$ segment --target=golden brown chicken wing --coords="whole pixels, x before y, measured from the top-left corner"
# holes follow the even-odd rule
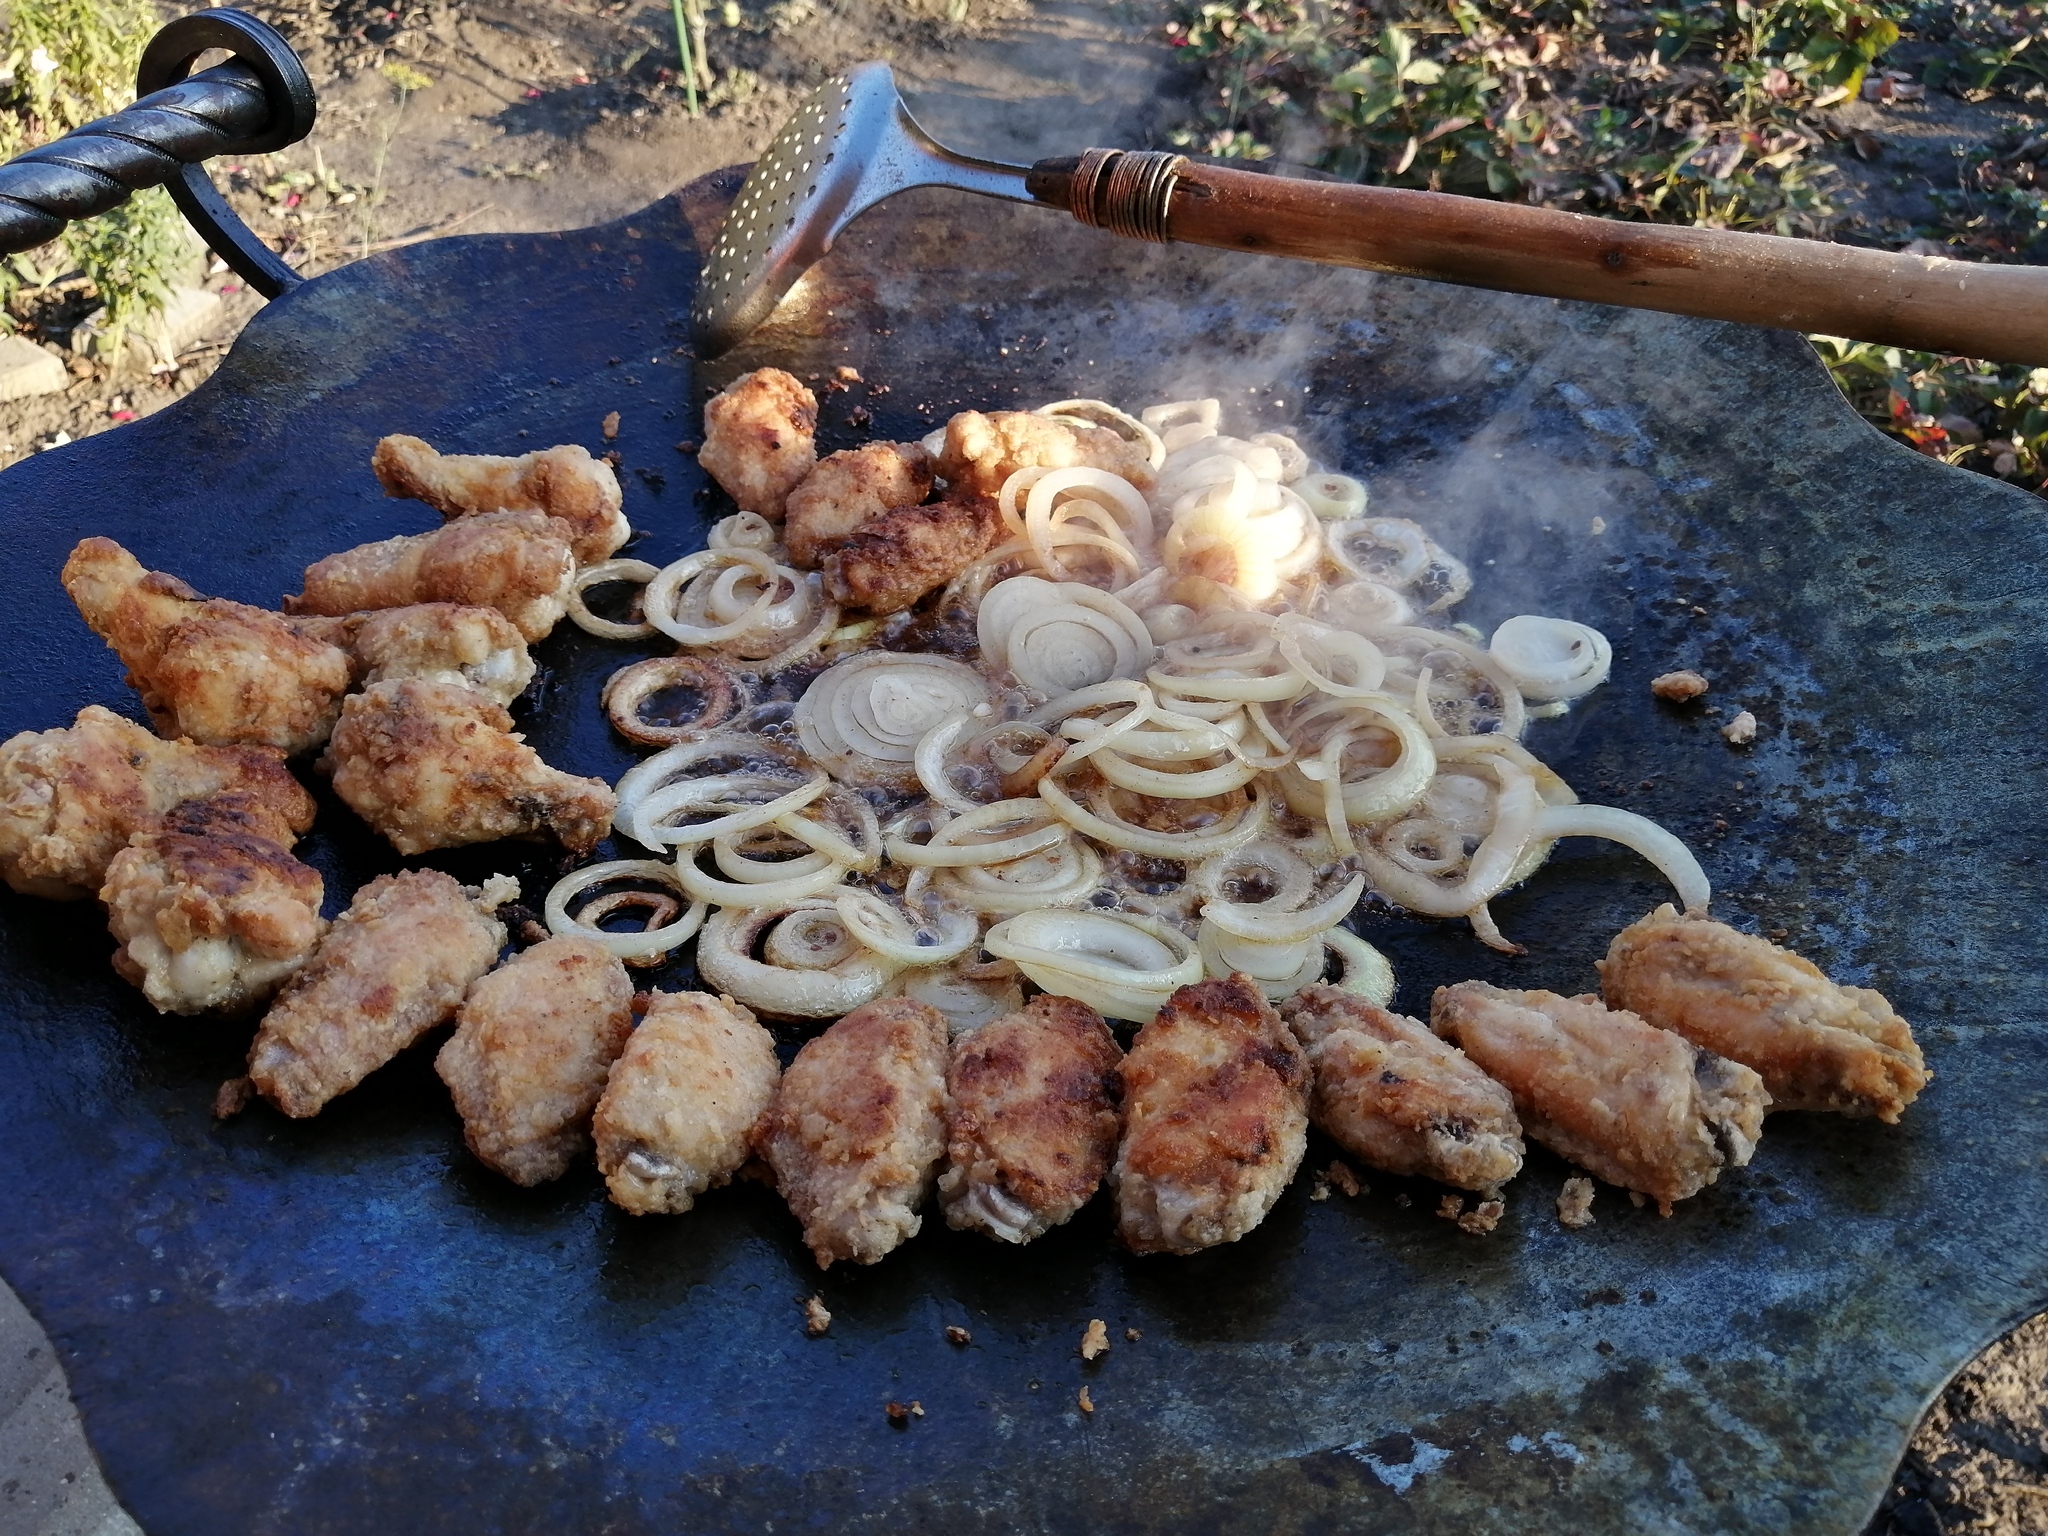
[[[841,542],[823,561],[825,588],[834,601],[865,609],[875,617],[899,612],[912,606],[924,593],[947,582],[1002,541],[1006,531],[996,502],[988,497],[962,495],[928,506],[904,507],[878,515]]]
[[[565,936],[544,940],[473,983],[457,1016],[457,1026],[436,1057],[436,1071],[451,1090],[470,1152],[521,1186],[531,1186],[560,1177],[590,1144],[590,1119],[612,1066],[632,1029],[633,984],[620,960],[593,939]]]
[[[1402,1175],[1430,1178],[1459,1188],[1492,1193],[1520,1172],[1524,1149],[1512,1097],[1460,1051],[1436,1036],[1422,1022],[1389,1012],[1352,993],[1316,983],[1281,1006],[1288,1025],[1305,1049],[1313,1077],[1310,1111],[1313,1123],[1369,1165]]]
[[[1112,1175],[1121,1239],[1135,1252],[1189,1253],[1238,1239],[1262,1221],[1295,1173],[1306,1144],[1309,1071],[1301,1050],[1252,978],[1235,974],[1182,987],[1138,1034],[1122,1063],[1125,1127]]]
[[[515,880],[495,875],[481,890],[463,887],[443,872],[422,869],[378,877],[363,888],[268,1011],[251,1046],[248,1074],[256,1089],[290,1117],[308,1118],[437,1025],[452,1018],[472,983],[490,969],[506,939],[505,926],[490,914],[519,893]]]
[[[841,1259],[872,1265],[921,1229],[917,1209],[930,1189],[945,1148],[947,1033],[942,1016],[926,1005],[895,996],[864,1004],[806,1044],[783,1076],[757,1139],[757,1151],[773,1170],[778,1188],[803,1227],[804,1238],[822,1269]]]
[[[514,457],[487,455],[444,455],[416,436],[390,435],[378,442],[371,464],[388,497],[421,500],[448,518],[503,511],[539,512],[565,522],[573,531],[572,548],[579,566],[607,560],[630,537],[631,529],[623,514],[621,490],[610,462],[592,457],[581,445],[563,445]]]
[[[932,489],[931,458],[920,444],[884,442],[834,453],[822,460],[787,497],[784,541],[794,566],[815,570],[831,547],[865,523],[887,511],[921,504]]]
[[[129,678],[162,733],[209,745],[264,744],[294,755],[325,742],[354,675],[350,657],[340,646],[300,633],[284,615],[221,599],[206,599],[173,575],[148,571],[119,543],[98,536],[78,543],[63,568],[62,583],[88,623],[129,668]]]
[[[1606,1001],[1760,1073],[1774,1110],[1827,1110],[1894,1123],[1931,1077],[1908,1024],[1876,990],[1837,985],[1811,963],[1761,938],[1746,935],[1702,915],[1680,914],[1668,903],[1616,936],[1599,967]]]
[[[343,647],[353,658],[360,673],[359,687],[409,677],[469,687],[493,702],[507,706],[530,684],[535,668],[523,637],[507,617],[492,608],[443,603],[427,603],[333,617],[305,616],[292,618],[293,626]]]
[[[599,1165],[614,1203],[634,1214],[677,1214],[688,1211],[703,1191],[726,1184],[750,1154],[752,1135],[773,1100],[780,1070],[772,1038],[748,1010],[725,998],[695,992],[654,994],[609,1076],[593,1124]]]
[[[1655,1198],[1663,1212],[1713,1182],[1723,1168],[1744,1166],[1754,1150],[1770,1100],[1757,1074],[1625,1012],[1609,1010],[1592,997],[1568,998],[1544,991],[1509,991],[1475,981],[1437,990],[1431,1024],[1512,1094],[1527,1135],[1608,1182]]]
[[[1120,1051],[1099,1013],[1077,1000],[1042,994],[1023,1009],[966,1034],[957,1042],[948,1074],[948,1166],[937,1187],[949,1225],[1015,1243],[1027,1242],[1069,1219],[1093,1197],[1114,1156],[1119,1128]]]
[[[322,764],[331,771],[336,794],[404,854],[505,838],[551,835],[573,852],[586,853],[606,834],[617,800],[603,780],[573,776],[551,768],[512,731],[512,717],[500,706],[467,687],[407,678],[375,684],[348,699]]]
[[[0,745],[0,875],[18,892],[55,899],[81,899],[99,892],[112,860],[137,832],[153,827],[165,812],[184,800],[241,790],[266,802],[294,835],[312,826],[314,802],[286,768],[282,752],[268,747],[208,747],[181,740],[165,740],[100,706],[86,706],[71,727],[18,734]]]
[[[294,829],[262,798],[244,792],[231,792],[174,806],[155,828],[141,831],[112,861],[99,896],[109,910],[109,928],[119,945],[112,959],[115,971],[140,988],[160,1013],[236,1012],[265,1001],[304,963],[328,926],[319,914],[324,885],[319,874],[287,851]]]
[[[528,642],[545,637],[564,614],[575,565],[571,545],[573,529],[539,512],[500,512],[469,515],[430,533],[402,536],[362,545],[328,556],[306,569],[303,593],[283,599],[287,614],[341,616],[361,611],[440,602],[495,608],[513,623]]]
[[[815,442],[817,403],[814,394],[793,376],[778,369],[764,368],[742,376],[705,404],[705,437],[697,460],[741,508],[780,522],[789,493],[809,475],[816,463]]]
[[[1149,490],[1156,479],[1145,449],[1106,428],[1068,425],[1033,412],[957,413],[948,422],[936,469],[955,493],[995,496],[1013,472],[1025,467],[1065,468],[1079,466],[1098,468],[1123,477],[1141,490]]]

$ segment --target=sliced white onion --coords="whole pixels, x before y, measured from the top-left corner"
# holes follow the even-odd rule
[[[1378,581],[1353,581],[1331,589],[1324,600],[1329,623],[1367,636],[1383,627],[1410,625],[1414,615],[1413,604],[1398,590]]]
[[[970,713],[989,699],[988,685],[976,670],[954,660],[925,654],[868,651],[834,664],[813,680],[793,712],[794,727],[810,755],[842,780],[855,783],[913,779],[909,766],[924,735],[953,716]]]
[[[1166,449],[1159,435],[1150,425],[1105,401],[1089,398],[1076,398],[1049,403],[1037,409],[1036,414],[1089,426],[1105,426],[1122,433],[1145,446],[1151,467],[1156,471],[1165,460]]]
[[[1050,582],[1033,576],[1019,576],[997,583],[984,597],[978,615],[978,637],[985,663],[995,670],[1007,670],[1026,686],[1047,694],[1064,694],[1111,679],[1139,677],[1152,660],[1155,646],[1141,619],[1109,593],[1080,583]]]
[[[666,953],[692,938],[704,924],[709,908],[704,902],[693,903],[680,917],[662,927],[636,932],[612,932],[580,921],[568,911],[571,900],[589,889],[621,879],[663,885],[685,896],[674,867],[665,862],[649,860],[616,860],[589,866],[558,879],[544,900],[543,918],[553,934],[590,938],[621,959],[641,959]]]
[[[983,941],[988,952],[1012,961],[1045,991],[1089,1003],[1107,1016],[1147,1023],[1176,989],[1200,981],[1203,967],[1195,944],[1171,925],[1154,918],[1096,912],[1028,912],[993,926]]]
[[[572,621],[588,633],[603,638],[621,640],[641,638],[656,633],[655,626],[645,621],[628,623],[604,619],[589,610],[584,593],[595,587],[618,583],[637,583],[644,587],[659,574],[659,568],[647,562],[634,559],[613,559],[581,567],[572,578],[567,598],[567,612]]]
[[[1338,989],[1358,995],[1382,1009],[1390,1006],[1396,989],[1396,980],[1390,963],[1380,951],[1350,931],[1339,927],[1324,934],[1324,944],[1341,959],[1342,971],[1335,985]]]
[[[1366,486],[1355,478],[1339,474],[1326,473],[1309,475],[1294,482],[1292,488],[1300,495],[1317,517],[1327,521],[1338,522],[1363,516],[1368,506],[1369,496]]]
[[[842,923],[831,901],[809,900],[778,907],[721,909],[708,920],[698,941],[697,967],[705,982],[754,1011],[780,1017],[837,1019],[878,995],[900,969],[895,963],[857,943],[841,955],[842,947],[824,942],[825,920],[812,914],[828,914],[831,925]],[[752,957],[757,940],[792,916],[811,925],[820,934],[805,945],[820,957],[838,956],[820,968],[772,964]],[[773,951],[794,960],[786,945]]]
[[[868,891],[844,891],[835,898],[835,909],[849,931],[869,949],[905,967],[927,967],[951,963],[975,945],[980,926],[974,914],[955,907],[940,907],[935,916],[914,919],[901,908]]]
[[[1526,697],[1541,701],[1570,700],[1587,694],[1607,679],[1612,663],[1611,645],[1599,631],[1575,621],[1520,614],[1501,623],[1492,636],[1488,649]]]
[[[1547,842],[1566,836],[1589,836],[1607,839],[1628,846],[1658,868],[1678,893],[1684,911],[1705,913],[1711,900],[1711,884],[1695,856],[1678,837],[1645,817],[1611,806],[1577,804],[1545,807],[1536,818],[1534,836]]]
[[[1023,1009],[1024,1002],[1016,968],[1007,961],[996,961],[993,965],[961,962],[941,967],[908,969],[900,974],[895,990],[902,995],[936,1009],[946,1020],[953,1039]]]

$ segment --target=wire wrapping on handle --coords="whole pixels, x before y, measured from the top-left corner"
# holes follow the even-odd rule
[[[1092,148],[1082,153],[1073,175],[1069,197],[1071,210],[1078,221],[1121,236],[1167,244],[1167,212],[1179,178],[1188,163],[1182,155],[1161,151],[1131,151]]]

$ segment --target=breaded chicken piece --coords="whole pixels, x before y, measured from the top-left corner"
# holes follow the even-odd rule
[[[166,740],[98,705],[82,708],[71,727],[17,734],[0,745],[0,875],[17,892],[60,900],[83,899],[100,891],[112,860],[136,833],[154,827],[165,812],[185,800],[237,790],[262,799],[295,836],[311,826],[315,803],[286,768],[282,752],[268,747],[208,747],[181,740]]]
[[[752,1135],[773,1101],[780,1070],[772,1037],[748,1010],[726,998],[695,992],[650,994],[647,1011],[611,1070],[593,1121],[598,1163],[614,1203],[634,1214],[679,1214],[691,1209],[698,1194],[727,1183],[750,1155]]]
[[[603,780],[575,776],[551,768],[512,731],[513,719],[503,708],[469,688],[414,678],[380,682],[348,698],[323,762],[338,796],[404,854],[512,837],[553,836],[572,852],[587,853],[607,832],[617,799]]]
[[[862,525],[826,557],[823,567],[826,591],[834,600],[881,616],[909,609],[926,592],[947,582],[1005,538],[1005,527],[996,502],[989,497],[961,495],[927,506],[910,506],[886,512]]]
[[[1368,1165],[1401,1175],[1425,1177],[1463,1189],[1492,1193],[1520,1172],[1525,1150],[1510,1093],[1419,1021],[1389,1012],[1354,994],[1315,983],[1282,1005],[1283,1016],[1306,1052],[1313,1077],[1310,1108],[1312,1122]]]
[[[866,1003],[805,1044],[782,1078],[756,1140],[756,1149],[773,1171],[780,1192],[803,1227],[804,1239],[823,1269],[840,1259],[871,1265],[919,1231],[917,1208],[930,1190],[946,1145],[945,1109],[948,1054],[946,1025],[935,1009],[905,998],[893,997]]]
[[[632,534],[622,510],[621,488],[610,462],[594,458],[581,445],[562,445],[514,457],[487,455],[443,455],[416,436],[390,435],[378,442],[371,464],[388,497],[421,500],[449,519],[502,511],[537,511],[566,523],[573,531],[571,545],[578,565],[594,564],[609,558]]]
[[[620,960],[593,939],[561,935],[536,944],[474,982],[458,1013],[456,1030],[437,1053],[436,1071],[451,1091],[471,1153],[519,1185],[532,1186],[560,1177],[590,1145],[590,1116],[632,1028],[633,984]]]
[[[61,580],[85,620],[120,658],[160,733],[209,745],[264,745],[295,755],[326,741],[354,675],[349,654],[337,645],[300,633],[284,615],[221,599],[207,599],[173,575],[146,570],[125,548],[107,538],[81,540],[65,563]]]
[[[1145,449],[1106,428],[1068,425],[1031,412],[966,412],[950,418],[936,468],[955,494],[996,496],[1011,474],[1023,467],[1064,468],[1082,466],[1102,469],[1128,480],[1142,492],[1150,489],[1156,478]]]
[[[141,831],[112,861],[99,897],[108,907],[110,931],[119,944],[111,962],[122,977],[139,987],[159,1013],[235,1012],[265,1001],[308,959],[328,925],[319,915],[324,889],[320,875],[287,851],[295,830],[267,801],[245,792],[230,792],[174,806],[154,829]]]
[[[1069,1219],[1090,1200],[1107,1172],[1118,1139],[1121,1053],[1100,1014],[1083,1002],[1041,994],[1025,1008],[962,1036],[955,1046],[948,1074],[948,1167],[937,1184],[948,1225],[1021,1245]]]
[[[1760,1073],[1774,1110],[1826,1110],[1894,1123],[1931,1078],[1909,1026],[1875,990],[1837,985],[1814,965],[1791,952],[1701,915],[1680,914],[1668,903],[1616,936],[1599,968],[1606,1001]]]
[[[1181,987],[1139,1032],[1122,1063],[1125,1127],[1112,1173],[1121,1239],[1135,1252],[1191,1253],[1240,1238],[1259,1224],[1291,1180],[1306,1147],[1309,1071],[1303,1053],[1254,980],[1240,973]]]
[[[524,639],[510,620],[493,608],[444,603],[427,603],[340,616],[302,616],[289,621],[303,632],[315,634],[349,651],[360,673],[359,687],[409,676],[468,687],[496,703],[507,706],[530,684],[535,668]]]
[[[569,526],[538,512],[499,512],[463,517],[435,531],[364,544],[326,557],[306,569],[303,593],[282,600],[287,614],[341,616],[361,611],[442,602],[494,608],[512,622],[528,642],[544,638],[564,614],[575,565]]]
[[[1436,991],[1431,1024],[1511,1093],[1527,1135],[1600,1178],[1656,1199],[1662,1212],[1713,1182],[1723,1168],[1745,1166],[1754,1150],[1770,1100],[1757,1074],[1625,1012],[1609,1010],[1592,997],[1568,998],[1544,991],[1510,991],[1474,980]]]
[[[266,1014],[249,1052],[249,1077],[257,1090],[290,1117],[308,1118],[456,1012],[470,986],[490,969],[506,940],[506,929],[491,913],[518,894],[516,881],[495,875],[481,890],[463,887],[442,871],[420,870],[379,877],[363,887]]]
[[[793,565],[815,570],[833,545],[881,513],[922,503],[930,492],[933,478],[930,456],[920,444],[883,442],[834,453],[823,459],[787,497],[784,542]]]
[[[814,394],[792,375],[775,368],[763,368],[742,376],[705,404],[705,436],[697,460],[742,509],[781,522],[788,495],[811,473],[816,463],[815,438],[817,403]]]

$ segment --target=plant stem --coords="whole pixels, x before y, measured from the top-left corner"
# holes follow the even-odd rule
[[[708,97],[713,81],[709,58],[706,17],[703,0],[686,0],[685,6],[693,48],[695,65],[699,78],[699,83]]]
[[[693,118],[699,114],[695,67],[684,10],[683,0],[671,0],[679,55],[680,71],[684,83],[688,111]]]

